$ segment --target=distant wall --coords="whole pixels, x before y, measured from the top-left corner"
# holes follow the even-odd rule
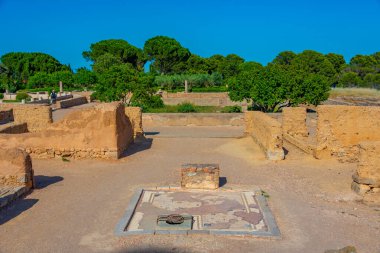
[[[144,127],[159,126],[221,126],[225,125],[236,126],[244,126],[244,114],[240,113],[144,113],[142,117]]]
[[[11,109],[8,110],[0,111],[0,124],[4,124],[9,122],[12,121],[13,121],[13,110]]]
[[[262,112],[256,111],[245,112],[245,118],[246,134],[251,135],[257,144],[258,143],[260,145],[269,160],[280,160],[284,159],[282,129],[281,125],[277,120]]]
[[[306,108],[302,107],[287,107],[282,109],[282,123],[283,133],[285,134],[289,134],[293,136],[301,136],[306,137],[308,136],[308,132],[306,124],[306,116],[307,118]]]
[[[3,93],[4,97],[3,100],[16,100],[16,94],[14,93],[11,94],[10,92],[9,94]]]
[[[27,123],[16,123],[12,122],[7,124],[1,125],[0,126],[0,133],[3,134],[19,134],[28,132]]]
[[[129,119],[132,125],[135,138],[144,135],[142,120],[142,111],[140,107],[125,107],[125,113],[126,115]]]
[[[0,104],[0,111],[13,109],[13,113],[14,123],[27,123],[28,129],[30,132],[34,132],[46,129],[52,122],[52,111],[50,107],[46,105],[41,105],[19,104]]]
[[[7,135],[3,134],[0,139],[0,146],[7,147],[19,147],[35,157],[42,158],[67,157],[71,157],[75,159],[88,158],[94,158],[115,159],[119,158],[133,140],[133,132],[131,123],[125,115],[124,109],[124,105],[120,103],[107,103],[101,104],[94,107],[73,111],[61,120],[52,124],[44,131],[39,132],[14,135]]]
[[[242,105],[246,105],[246,103],[239,102],[235,102],[231,101],[229,97],[227,92],[201,93],[192,92],[188,93],[179,92],[177,93],[172,93],[164,92],[162,95],[163,102],[167,105],[176,105],[185,102],[189,102],[201,106],[221,106]]]
[[[68,108],[74,106],[80,105],[82,104],[86,104],[88,102],[86,98],[87,97],[77,97],[73,98],[65,100],[57,101],[57,107],[60,108]]]
[[[317,145],[315,155],[317,158],[321,158],[333,156],[338,158],[341,162],[355,162],[358,160],[359,150],[359,143],[365,141],[380,141],[380,118],[380,107],[328,105],[317,106],[318,119],[317,120]]]

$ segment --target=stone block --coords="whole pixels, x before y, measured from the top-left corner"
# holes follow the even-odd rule
[[[363,184],[359,184],[355,182],[352,182],[351,187],[352,190],[361,195],[362,195],[370,191],[372,189],[367,185]]]
[[[356,183],[368,185],[370,187],[380,187],[380,142],[379,141],[375,142],[364,142],[360,143],[359,148],[359,161],[357,166],[357,170],[353,176],[353,179]]]
[[[287,107],[282,109],[282,123],[283,133],[285,134],[289,134],[292,136],[300,136],[307,137],[308,135],[308,130],[306,124],[306,119],[307,115],[306,112],[306,108],[302,107]]]
[[[219,186],[219,174],[220,170],[218,164],[186,164],[182,165],[181,172],[181,187],[191,189],[217,189]]]

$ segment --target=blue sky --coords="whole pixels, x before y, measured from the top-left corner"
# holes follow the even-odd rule
[[[336,52],[344,55],[347,61],[355,54],[370,54],[380,50],[380,0],[289,0],[285,1],[275,0],[260,1],[248,0],[204,0],[170,1],[148,0],[142,1],[130,0],[0,0],[0,18],[1,22],[0,55],[14,51],[30,52],[35,51],[51,54],[63,63],[70,64],[74,68],[90,65],[82,57],[81,53],[89,48],[90,44],[104,39],[117,38],[125,39],[132,44],[142,48],[146,40],[157,35],[165,35],[175,38],[194,53],[206,57],[216,54],[224,54],[235,53],[250,61],[257,61],[264,64],[270,61],[280,52],[286,50],[300,52],[306,49],[316,50],[323,53]]]

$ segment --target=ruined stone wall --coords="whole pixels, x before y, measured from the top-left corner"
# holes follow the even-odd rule
[[[300,136],[307,137],[308,135],[308,130],[306,124],[306,116],[307,118],[306,108],[302,107],[287,107],[282,109],[282,123],[283,133],[285,134],[289,134],[293,136]]]
[[[15,135],[2,135],[0,139],[0,146],[14,146],[19,147],[31,154],[32,156],[40,158],[71,157],[75,159],[88,158],[94,158],[115,159],[119,158],[133,140],[133,132],[131,123],[125,115],[124,109],[124,105],[120,103],[105,103],[89,108],[74,111],[61,120],[52,124],[44,131],[40,132]]]
[[[19,134],[28,132],[27,123],[16,123],[12,122],[7,124],[1,125],[0,126],[0,134]]]
[[[13,121],[13,110],[11,109],[8,110],[0,111],[0,124],[4,124],[9,122],[12,121]]]
[[[134,137],[140,137],[144,135],[143,127],[142,122],[142,109],[139,107],[125,107],[125,113],[126,115],[129,119],[132,125],[134,134]]]
[[[169,105],[176,105],[185,102],[189,102],[201,106],[223,106],[242,105],[246,105],[246,103],[239,102],[235,102],[231,101],[229,97],[227,92],[219,92],[195,93],[197,92],[186,93],[180,92],[176,93],[172,93],[164,92],[162,95],[163,103]]]
[[[353,176],[352,189],[360,194],[373,193],[380,193],[380,141],[375,142],[363,142],[359,144],[359,153],[357,169]]]
[[[244,114],[240,113],[143,113],[143,127],[170,126],[222,126],[226,125],[231,126],[244,126]]]
[[[264,151],[266,155],[269,160],[280,160],[284,159],[283,143],[282,130],[281,124],[275,119],[269,116],[262,112],[256,111],[250,111],[245,113],[246,133],[252,136],[255,141],[259,144]]]
[[[323,105],[317,107],[318,118],[317,121],[317,145],[315,155],[317,158],[336,157],[343,162],[355,162],[358,160],[359,150],[359,143],[365,141],[380,141],[380,118],[380,107],[352,106],[345,106],[339,105],[335,106],[331,105]]]
[[[33,188],[33,172],[31,158],[26,152],[19,149],[15,148],[8,149],[0,148],[0,186],[24,186],[28,188]]]
[[[88,102],[86,97],[74,97],[76,98],[66,99],[68,100],[57,101],[57,107],[60,108],[67,108],[79,105],[86,104]]]
[[[27,123],[28,129],[30,132],[34,132],[43,130],[47,128],[52,122],[52,111],[50,107],[46,105],[41,105],[19,104],[0,104],[0,111],[13,109],[13,113],[14,123],[18,124],[21,123]]]

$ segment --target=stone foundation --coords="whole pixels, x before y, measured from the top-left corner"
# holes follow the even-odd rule
[[[308,132],[306,124],[306,116],[307,118],[306,108],[300,107],[287,107],[282,109],[282,126],[283,132],[284,134],[288,134],[292,136],[299,136],[306,137],[308,136]]]
[[[51,125],[52,121],[52,112],[51,108],[47,105],[41,105],[35,104],[37,105],[23,104],[6,104],[2,103],[4,104],[0,104],[0,111],[13,109],[13,114],[14,123],[18,124],[21,123],[27,123],[28,129],[31,132],[36,132],[47,129]]]
[[[76,98],[66,99],[68,100],[57,101],[57,108],[67,108],[71,107],[88,103],[87,98],[85,97],[74,97]]]
[[[280,123],[275,119],[269,116],[262,112],[256,111],[250,111],[245,113],[245,124],[246,128],[245,133],[253,137],[256,143],[258,143],[265,153],[268,160],[283,160],[285,156],[284,154],[283,145],[282,127]]]
[[[380,128],[380,107],[368,106],[335,106],[323,105],[317,107],[318,118],[317,121],[317,145],[315,155],[315,157],[319,159],[331,157],[335,157],[342,162],[357,162],[359,155],[359,143],[366,141],[380,141],[380,131],[376,131]]]
[[[14,135],[2,135],[0,139],[0,146],[11,147],[19,147],[29,153],[34,157],[42,158],[69,157],[76,159],[87,158],[103,158],[118,159],[133,140],[133,132],[131,123],[125,115],[123,103],[108,103],[100,104],[94,107],[74,111],[61,120],[50,125],[45,131],[33,133],[29,133]]]
[[[354,173],[353,178],[352,189],[356,192],[362,195],[369,193],[375,193],[380,194],[380,141],[376,142],[366,142],[360,143],[359,148],[359,161],[357,167],[357,171]]]
[[[219,165],[215,164],[188,164],[182,165],[181,172],[181,187],[191,189],[215,189],[219,188]]]
[[[13,121],[13,110],[11,109],[8,110],[0,111],[0,124],[5,124],[10,122]]]
[[[25,152],[17,148],[7,149],[0,148],[0,187],[5,186],[15,186],[13,187],[21,186],[26,187],[30,189],[34,187],[34,178],[32,166],[32,162],[30,156]]]
[[[129,119],[131,123],[133,128],[134,138],[144,136],[143,126],[142,121],[142,109],[139,107],[125,107],[125,113],[126,115]]]

